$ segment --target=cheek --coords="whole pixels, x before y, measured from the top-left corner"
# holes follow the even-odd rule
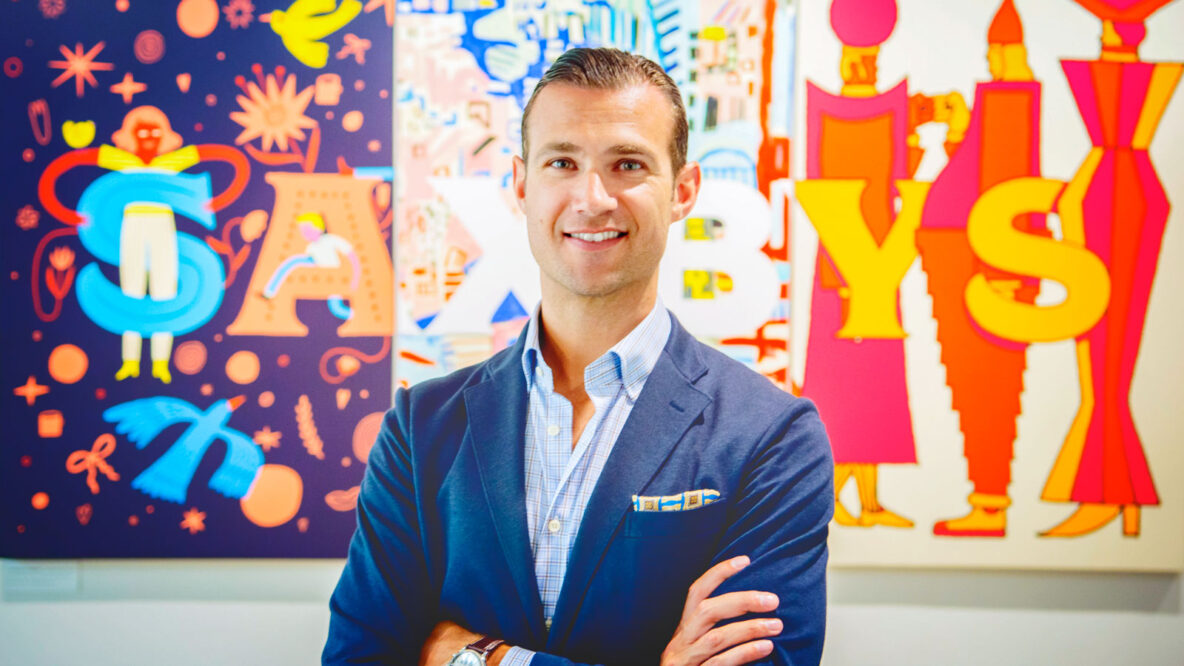
[[[556,188],[545,189],[536,187],[535,191],[529,191],[528,195],[522,202],[522,207],[532,233],[542,233],[545,228],[549,234],[557,221],[564,211],[566,198],[561,191]]]
[[[542,245],[546,242],[550,235],[550,225],[544,222],[543,218],[535,211],[527,207],[527,213],[526,228],[528,244],[530,248],[532,255],[538,256],[538,251]]]

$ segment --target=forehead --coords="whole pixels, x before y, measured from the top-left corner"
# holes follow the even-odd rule
[[[530,149],[533,154],[549,143],[565,143],[590,152],[622,142],[647,146],[656,153],[664,155],[672,138],[674,112],[672,103],[658,88],[648,83],[632,85],[619,89],[590,89],[562,83],[553,83],[544,88],[535,99],[527,127]]]

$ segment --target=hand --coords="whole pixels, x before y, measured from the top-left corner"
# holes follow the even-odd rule
[[[426,640],[420,654],[419,666],[443,666],[459,651],[483,636],[470,631],[451,621],[442,621],[435,626]],[[488,666],[497,666],[509,649],[508,645],[502,644],[491,653],[487,660]]]
[[[782,621],[774,618],[753,619],[716,627],[717,622],[754,612],[768,612],[777,608],[779,601],[774,594],[757,591],[739,591],[708,598],[721,583],[747,566],[750,560],[746,555],[718,563],[692,584],[689,590],[681,621],[672,639],[663,652],[661,659],[662,666],[732,666],[749,663],[772,653],[773,643],[763,638],[779,635],[782,629]]]

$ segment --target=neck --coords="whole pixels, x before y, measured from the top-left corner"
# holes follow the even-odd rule
[[[641,293],[616,294],[599,298],[575,297],[566,292],[559,294],[557,290],[543,286],[539,338],[543,357],[552,371],[556,390],[562,395],[583,391],[584,369],[632,331],[653,309],[657,294],[655,279],[651,284],[644,285]]]

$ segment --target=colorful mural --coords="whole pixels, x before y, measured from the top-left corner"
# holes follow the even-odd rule
[[[13,0],[2,9],[6,187],[0,259],[4,264],[0,487],[0,555],[19,557],[166,556],[341,556],[353,526],[357,487],[393,386],[410,385],[486,358],[514,342],[538,300],[538,275],[509,186],[523,105],[550,62],[568,47],[607,44],[659,61],[683,89],[691,127],[690,158],[701,163],[705,180],[696,209],[671,232],[660,275],[661,298],[698,337],[820,406],[835,448],[837,503],[831,562],[842,565],[1184,569],[1184,451],[1171,416],[1181,390],[1179,337],[1184,246],[1173,222],[1184,177],[1184,121],[1175,99],[1184,53],[1171,28],[1184,18],[1184,3],[1161,0],[997,0],[987,4],[902,0],[508,2],[504,0],[183,0],[168,3]]]
[[[394,332],[391,258],[391,2],[184,0],[174,3],[19,0],[3,6],[5,167],[2,304],[5,314],[0,382],[8,396],[0,403],[5,457],[0,461],[0,555],[18,557],[261,556],[341,557],[355,524],[352,511],[367,452],[391,397],[390,339]]]
[[[1156,490],[1181,487],[1178,456],[1162,415],[1150,411],[1154,444],[1135,427],[1132,386],[1162,253],[1180,251],[1163,243],[1172,190],[1159,175],[1148,151],[1184,68],[1179,62],[1147,62],[1139,50],[1167,0],[1027,4],[1004,0],[985,15],[977,54],[964,42],[939,63],[920,67],[910,56],[928,48],[951,49],[932,29],[950,22],[932,3],[888,0],[823,0],[803,3],[803,26],[827,25],[839,48],[837,92],[828,92],[820,64],[804,71],[805,179],[794,184],[798,203],[810,225],[800,237],[818,237],[811,272],[798,260],[795,282],[811,278],[813,287],[794,311],[804,395],[817,401],[832,438],[836,463],[836,563],[1184,569],[1184,546],[1171,528],[1184,507],[1179,495]],[[1053,58],[1067,39],[1047,29],[1092,15],[1101,55],[1093,60]],[[1070,143],[1062,132],[1071,100],[1084,121],[1084,142]],[[963,94],[957,68],[971,66],[984,61],[989,78]],[[961,477],[969,484],[968,509],[949,500]],[[911,75],[929,82],[948,82],[952,89],[916,92]],[[1144,535],[1143,508],[1153,509],[1158,530]],[[944,453],[960,438],[962,462]],[[1039,502],[1070,502],[1067,515]],[[1181,133],[1175,129],[1169,155],[1179,155]],[[1160,345],[1155,364],[1175,353]],[[1184,56],[1177,43],[1157,51]],[[1040,389],[1055,392],[1049,401],[1032,394]],[[1076,171],[1056,177],[1071,158]],[[1105,527],[1121,515],[1120,528]],[[1055,117],[1051,140],[1044,132]]]
[[[612,46],[640,53],[662,64],[683,90],[691,126],[690,159],[700,161],[705,176],[700,202],[687,221],[672,228],[660,284],[662,299],[693,332],[786,387],[788,363],[788,173],[793,15],[782,3],[751,0],[713,0],[709,2],[554,2],[526,5],[510,2],[413,2],[397,5],[396,256],[398,291],[397,381],[404,386],[483,359],[514,342],[538,300],[538,275],[526,241],[525,227],[510,192],[511,157],[520,151],[520,114],[534,84],[558,54],[573,46]]]

